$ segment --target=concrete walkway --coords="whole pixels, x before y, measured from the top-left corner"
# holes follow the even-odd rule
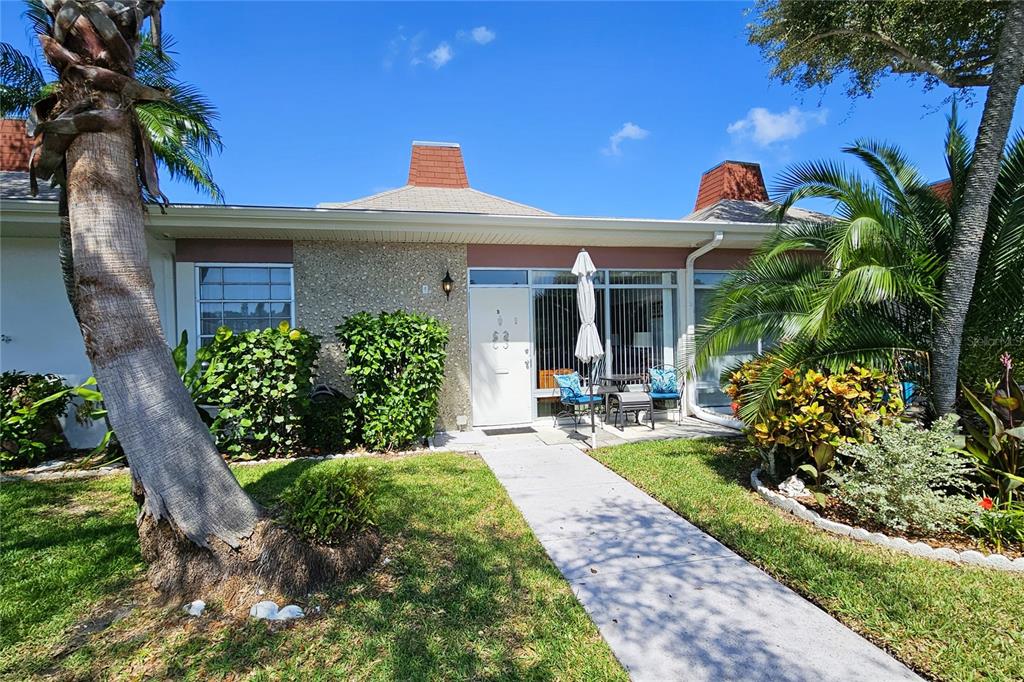
[[[633,680],[795,680],[869,680],[873,682],[918,679],[909,669],[628,482],[570,444],[523,449],[516,447],[482,447],[480,453],[499,479]]]

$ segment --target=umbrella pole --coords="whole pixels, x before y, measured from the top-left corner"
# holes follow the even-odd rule
[[[596,439],[595,416],[595,405],[593,401],[594,393],[593,383],[595,379],[593,375],[593,364],[591,361],[589,374],[590,374],[589,388],[590,394],[590,408],[592,449],[596,449]]]

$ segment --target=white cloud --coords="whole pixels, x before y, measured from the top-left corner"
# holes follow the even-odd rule
[[[446,42],[441,42],[436,48],[426,55],[435,69],[439,69],[450,61],[451,61],[454,55],[450,45]]]
[[[406,33],[405,27],[399,26],[396,34],[388,43],[385,55],[382,61],[382,67],[389,72],[399,58],[407,58],[410,65],[415,66],[424,61],[420,56],[421,44],[426,34],[423,30],[409,37]]]
[[[750,109],[745,117],[730,124],[727,128],[728,133],[739,139],[751,139],[759,146],[766,147],[778,142],[797,138],[812,127],[826,124],[828,109],[816,111],[802,111],[793,105],[785,112],[773,113],[763,107],[757,107]]]
[[[609,145],[601,150],[607,155],[618,156],[622,154],[620,146],[624,140],[640,140],[644,139],[649,135],[649,131],[631,122],[625,122],[621,128],[609,137]]]
[[[475,42],[481,45],[485,45],[493,41],[496,37],[496,33],[485,26],[479,26],[469,30],[469,37]]]

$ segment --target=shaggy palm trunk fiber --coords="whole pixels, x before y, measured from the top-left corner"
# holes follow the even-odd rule
[[[160,325],[146,249],[142,206],[137,179],[135,142],[130,125],[110,131],[80,134],[67,150],[68,190],[75,292],[74,301],[86,348],[114,430],[126,453],[140,507],[138,526],[141,546],[153,586],[166,596],[197,596],[228,577],[285,595],[298,595],[348,577],[370,565],[379,551],[379,540],[373,532],[353,538],[348,547],[333,548],[314,546],[278,525],[241,488],[217,450],[176,371]]]

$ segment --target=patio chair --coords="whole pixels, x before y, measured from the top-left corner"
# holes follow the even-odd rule
[[[673,365],[662,364],[654,366],[648,368],[648,382],[645,388],[651,397],[652,401],[676,401],[681,414],[682,408],[682,391],[676,369]]]
[[[581,383],[580,373],[575,372],[553,375],[559,390],[559,399],[562,409],[554,415],[554,423],[556,427],[560,418],[570,415],[574,421],[574,427],[578,427],[581,415],[577,408],[581,406],[588,407],[593,410],[594,406],[603,403],[604,396],[598,393],[589,396],[589,388],[585,388]],[[582,414],[588,413],[584,410]]]

